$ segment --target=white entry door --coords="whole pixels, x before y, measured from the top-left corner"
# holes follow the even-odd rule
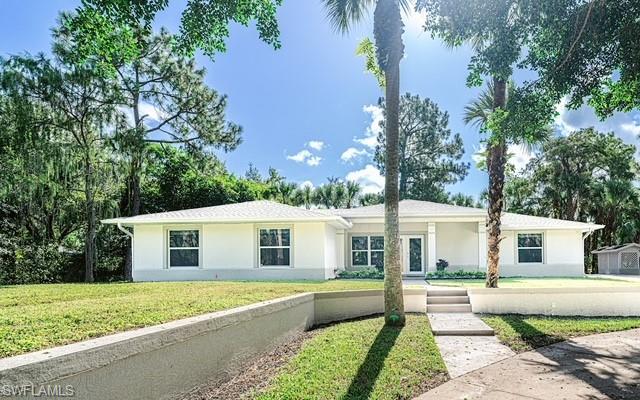
[[[424,275],[425,256],[424,252],[425,245],[424,240],[424,236],[420,235],[401,235],[403,274],[408,275]]]

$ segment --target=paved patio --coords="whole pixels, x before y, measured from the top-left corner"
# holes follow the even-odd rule
[[[542,348],[512,357],[454,379],[418,397],[419,400],[436,399],[440,400],[457,399],[609,399],[640,399],[640,329],[628,331],[586,336]]]

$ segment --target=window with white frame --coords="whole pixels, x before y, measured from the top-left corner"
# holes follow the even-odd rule
[[[291,267],[291,229],[287,228],[260,228],[258,233],[259,239],[259,265],[262,267]]]
[[[517,243],[518,263],[543,263],[543,237],[542,233],[519,233],[517,236]]]
[[[168,230],[168,264],[170,268],[177,267],[199,267],[199,255],[200,251],[199,230],[193,229],[191,230]]]
[[[384,262],[384,236],[362,235],[351,237],[351,256],[352,266],[371,266],[379,268],[383,268]]]

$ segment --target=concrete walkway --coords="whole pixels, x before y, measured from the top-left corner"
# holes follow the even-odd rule
[[[457,399],[555,399],[640,399],[640,329],[587,336],[549,346],[512,357],[454,379],[418,397],[419,400],[436,399],[440,400]]]
[[[512,350],[498,341],[494,334],[493,330],[474,314],[470,313],[427,313],[439,349],[451,378],[455,378],[515,355]]]

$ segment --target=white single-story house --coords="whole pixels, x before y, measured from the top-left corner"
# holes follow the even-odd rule
[[[241,203],[104,220],[106,224],[116,224],[133,239],[133,279],[139,281],[238,279],[243,280],[309,279],[331,279],[339,270],[382,266],[384,242],[384,206],[380,205],[334,210],[309,210],[269,201],[254,201]],[[438,258],[449,262],[448,270],[486,270],[487,247],[486,210],[413,200],[402,200],[399,207],[403,262],[403,274],[407,276],[424,276],[426,272],[435,271]],[[584,270],[583,238],[594,230],[601,229],[601,225],[508,213],[504,213],[502,220],[503,239],[501,243],[500,270],[502,276],[581,276]]]

